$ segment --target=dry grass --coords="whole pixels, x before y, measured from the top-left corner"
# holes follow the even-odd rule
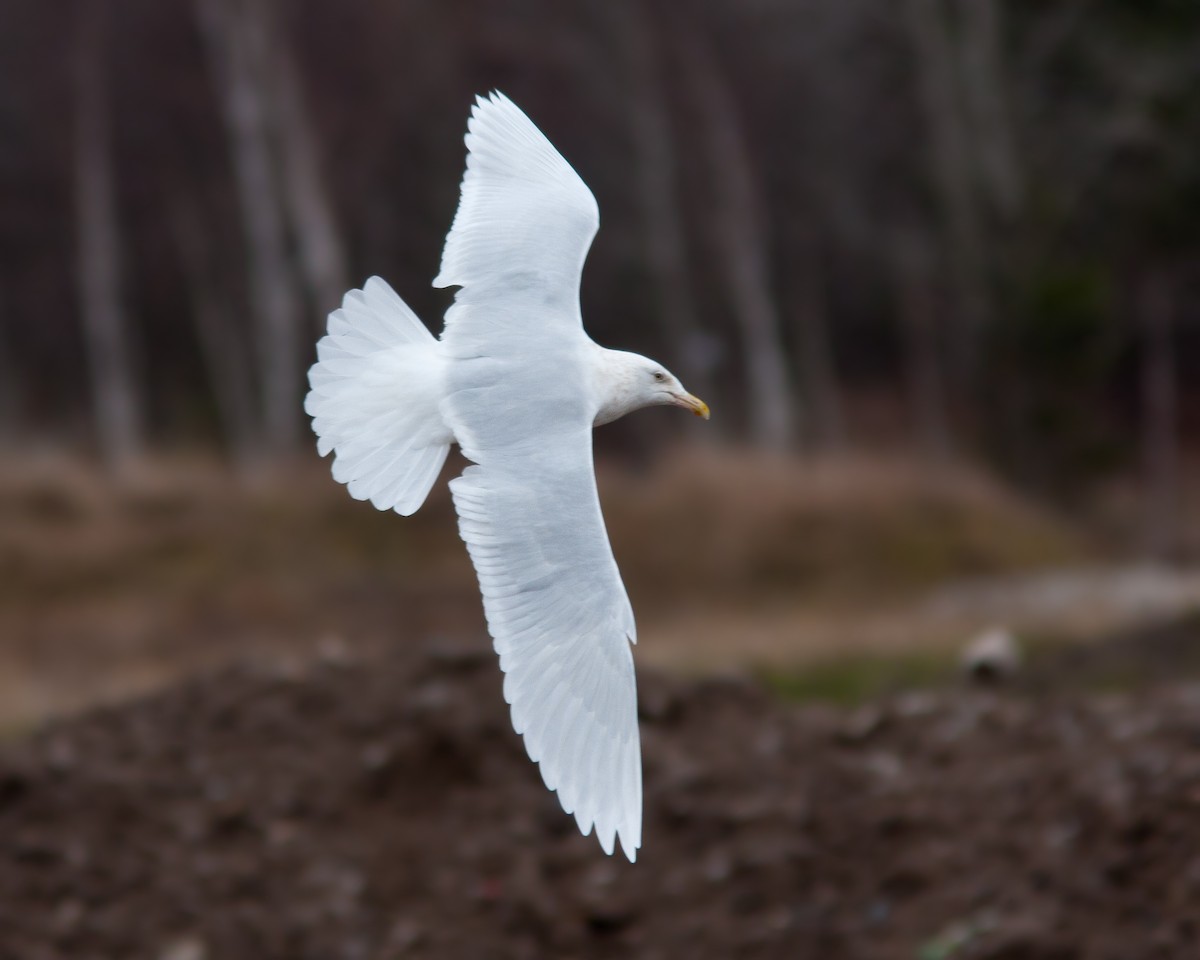
[[[808,603],[842,600],[858,604],[865,596],[878,603],[914,595],[948,579],[1075,564],[1095,552],[1081,533],[965,467],[930,470],[910,460],[861,457],[803,461],[691,451],[663,458],[662,467],[648,477],[602,476],[602,489],[614,546],[631,589],[647,607],[691,602],[698,594],[732,606]]]
[[[307,657],[320,647],[385,645],[439,634],[482,644],[483,623],[476,588],[443,483],[417,517],[403,519],[351,500],[314,456],[252,477],[236,477],[207,459],[156,460],[116,484],[69,457],[6,465],[0,475],[0,724],[150,687],[183,672],[238,656]],[[950,580],[1076,565],[1094,553],[1082,534],[968,469],[932,471],[899,459],[862,458],[798,463],[722,451],[665,451],[652,472],[639,475],[602,463],[600,485],[614,547],[642,626],[641,659],[691,670],[737,663],[804,663],[841,650],[901,651],[959,641],[966,625],[920,613],[931,591]]]

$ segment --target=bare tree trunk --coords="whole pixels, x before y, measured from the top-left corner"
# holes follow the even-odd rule
[[[961,33],[960,45],[964,94],[974,134],[973,139],[979,167],[997,213],[1010,221],[1017,213],[1023,189],[1022,180],[1009,113],[1006,78],[1003,63],[1003,31],[998,0],[957,0]]]
[[[108,5],[104,0],[95,0],[80,7],[77,49],[75,170],[81,309],[91,376],[93,407],[102,455],[111,469],[124,469],[143,450],[143,425],[135,386],[129,339],[129,322],[120,297],[120,232],[118,223],[112,151],[107,46]]]
[[[738,105],[705,39],[694,31],[677,33],[686,70],[686,88],[692,91],[697,104],[696,117],[705,122],[698,135],[708,154],[711,177],[710,207],[718,268],[723,272],[744,345],[750,417],[750,434],[757,446],[778,451],[790,448],[794,437],[793,397],[787,374],[783,335],[769,275],[769,245],[755,171],[738,115]]]
[[[794,267],[798,289],[794,323],[798,347],[798,366],[801,377],[801,394],[806,401],[807,416],[805,426],[816,448],[835,449],[846,445],[846,431],[829,327],[829,313],[825,295],[823,263],[817,237],[810,230],[796,238]]]
[[[1169,557],[1177,546],[1179,450],[1178,426],[1177,381],[1172,348],[1173,302],[1168,280],[1161,272],[1153,271],[1141,280],[1137,306],[1143,333],[1142,366],[1142,440],[1145,482],[1145,541],[1148,552],[1157,557]]]
[[[941,0],[906,0],[905,7],[918,77],[920,103],[930,142],[931,181],[940,201],[947,228],[947,247],[959,319],[951,328],[956,380],[960,387],[969,382],[977,357],[980,337],[987,321],[987,300],[984,282],[981,226],[973,184],[973,167],[963,115],[955,94],[959,87],[954,54]]]
[[[338,306],[348,286],[344,243],[333,210],[333,205],[321,173],[320,152],[304,100],[302,86],[291,51],[278,23],[272,20],[272,36],[268,41],[271,51],[271,77],[283,178],[284,198],[294,230],[300,262],[313,304],[317,332],[324,332],[327,314]]]
[[[911,416],[917,447],[923,457],[936,463],[947,459],[951,448],[946,399],[936,325],[937,304],[934,294],[931,253],[923,239],[912,232],[898,235],[891,244],[889,267],[905,346],[906,377]]]
[[[17,378],[18,366],[12,354],[12,346],[7,333],[9,328],[5,326],[6,303],[3,289],[0,289],[0,447],[12,445],[16,439],[19,421],[18,396],[19,388]]]
[[[631,164],[644,225],[644,255],[657,291],[658,313],[667,337],[677,352],[671,361],[689,389],[703,397],[712,396],[711,364],[705,356],[707,339],[700,329],[691,288],[676,177],[676,158],[660,74],[661,57],[655,48],[653,24],[640,0],[613,4],[607,7],[634,85],[627,98],[635,155]]]
[[[267,39],[261,0],[194,0],[215,84],[221,96],[246,237],[250,287],[258,333],[258,356],[265,442],[278,452],[293,448],[299,439],[301,399],[300,299],[288,253],[284,212],[276,186],[268,123]]]
[[[226,294],[221,288],[211,267],[211,255],[200,212],[180,199],[173,209],[172,226],[189,292],[194,326],[219,418],[223,436],[237,465],[243,468],[251,466],[261,442],[254,401],[252,370],[246,346],[233,319]]]

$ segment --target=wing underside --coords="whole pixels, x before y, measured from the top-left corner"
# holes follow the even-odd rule
[[[462,534],[479,578],[488,625],[505,675],[504,690],[514,725],[549,789],[557,791],[565,812],[572,813],[585,836],[594,827],[602,847],[611,854],[616,836],[631,861],[641,841],[641,769],[634,670],[630,644],[635,638],[633,615],[606,538],[591,468],[589,436],[581,451],[585,469],[562,472],[516,472],[504,466],[473,465],[450,484]]]
[[[586,835],[594,828],[603,848],[611,854],[617,840],[632,861],[641,842],[642,783],[634,672],[630,645],[636,638],[632,613],[604,528],[592,462],[591,433],[597,406],[588,393],[590,344],[582,330],[578,298],[582,265],[599,222],[595,200],[584,183],[526,116],[500,94],[477,100],[466,140],[469,152],[459,207],[445,246],[437,286],[460,285],[441,337],[449,363],[442,416],[473,465],[450,484],[462,534],[477,573],[489,628],[505,674],[504,689],[514,725],[545,780]]]
[[[581,327],[578,308],[579,285],[584,261],[600,222],[596,200],[578,175],[522,111],[500,93],[476,99],[465,140],[469,152],[457,212],[447,237],[435,286],[461,286],[459,301],[486,302],[494,298],[522,297],[542,309],[539,315],[529,320],[547,334],[560,325]],[[460,323],[469,327],[482,319],[456,307],[447,314],[445,339],[453,338]]]

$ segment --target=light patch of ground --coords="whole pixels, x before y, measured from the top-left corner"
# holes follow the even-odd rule
[[[745,611],[698,608],[650,620],[643,628],[639,661],[690,672],[751,667],[796,668],[833,658],[903,656],[918,652],[956,654],[970,639],[992,626],[1004,626],[1021,637],[1051,638],[1059,642],[1081,641],[1178,618],[1200,610],[1200,570],[1141,564],[1078,569],[1061,569],[949,582],[913,598],[872,602],[868,599],[857,605],[819,603]]]

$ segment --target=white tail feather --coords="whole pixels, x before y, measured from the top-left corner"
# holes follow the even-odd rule
[[[442,363],[438,341],[384,280],[372,276],[361,289],[346,293],[341,308],[330,314],[327,335],[318,342],[318,361],[309,371],[310,390],[304,408],[312,417],[321,456],[334,452],[333,477],[347,485],[353,498],[371,501],[378,509],[392,509],[410,516],[423,504],[445,461],[452,438],[438,410],[443,390]]]

